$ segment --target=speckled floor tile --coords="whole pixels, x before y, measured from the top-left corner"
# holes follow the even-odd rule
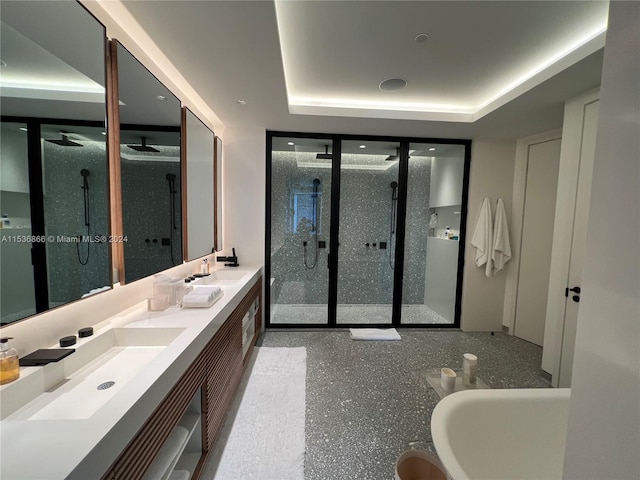
[[[327,323],[328,311],[327,305],[317,304],[274,304],[271,308],[271,324],[316,324],[321,325]],[[357,324],[386,323],[391,324],[391,304],[337,304],[337,324]],[[441,316],[425,305],[402,305],[402,324],[443,324],[452,323]]]
[[[352,341],[347,330],[325,330],[318,331],[268,331],[259,340],[259,347],[294,347],[303,346],[307,348],[307,390],[305,480],[387,480],[393,478],[396,458],[406,449],[417,448],[435,452],[431,439],[430,418],[439,397],[426,380],[426,371],[446,366],[461,369],[463,353],[470,352],[478,355],[478,375],[492,388],[538,388],[550,387],[545,375],[540,369],[542,348],[502,333],[497,334],[431,330],[399,329],[402,340],[394,342]],[[209,462],[215,462],[215,453]],[[207,480],[214,477],[202,476]]]

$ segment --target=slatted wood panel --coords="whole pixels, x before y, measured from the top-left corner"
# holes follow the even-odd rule
[[[255,298],[261,291],[261,277],[253,287],[168,394],[101,480],[137,480],[142,478],[172,430],[179,421],[197,390],[203,388],[202,406],[203,420],[203,453],[208,453],[215,441],[237,389],[242,373],[242,318]],[[196,479],[199,475],[204,461],[204,456],[192,478]]]

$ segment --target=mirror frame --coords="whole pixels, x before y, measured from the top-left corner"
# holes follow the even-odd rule
[[[222,165],[223,159],[222,155],[223,151],[222,139],[218,136],[215,136],[214,155],[214,186],[215,190],[214,203],[214,247],[215,251],[221,251],[223,248],[223,240],[222,223],[223,219],[222,204]]]
[[[216,171],[215,154],[216,138],[215,134],[192,110],[183,105],[182,110],[181,150],[182,160],[182,188],[185,193],[182,197],[183,217],[183,257],[186,261],[190,261],[212,254],[216,249]],[[211,242],[210,246],[205,253],[197,252],[198,253],[189,252],[189,245],[188,241],[190,228],[189,217],[189,193],[188,186],[190,182],[188,174],[189,170],[189,155],[188,142],[189,144],[188,117],[189,114],[203,126],[210,133],[211,139],[211,171],[210,184],[207,185],[207,180],[202,181],[203,187],[208,189],[213,193],[211,201]],[[191,180],[191,187],[195,183]],[[198,215],[191,215],[195,218]]]
[[[109,74],[112,84],[109,101],[108,119],[114,127],[109,133],[110,151],[109,163],[112,174],[111,180],[114,186],[111,207],[112,237],[119,238],[124,236],[123,192],[122,186],[121,141],[122,126],[120,115],[120,94],[118,58],[118,46],[127,52],[134,59],[164,88],[181,104],[181,99],[176,95],[130,51],[116,38],[111,38],[109,42],[109,55],[108,62]],[[186,260],[185,253],[184,236],[185,226],[186,204],[184,200],[186,193],[184,180],[185,164],[182,152],[183,142],[183,118],[182,107],[180,107],[180,124],[177,128],[180,139],[180,171],[181,177],[180,222],[182,247],[180,252],[182,256],[181,262],[175,266],[181,265]],[[126,268],[124,250],[124,242],[112,242],[113,277],[118,279],[121,285],[128,284],[148,277],[163,270],[127,281],[125,276]]]
[[[107,211],[107,217],[110,219],[113,208],[112,204],[113,188],[112,174],[110,158],[112,150],[108,137],[113,126],[109,119],[111,81],[109,70],[110,63],[109,58],[109,42],[106,25],[98,18],[84,5],[80,1],[76,0],[74,4],[82,8],[84,12],[92,18],[96,25],[101,28],[102,44],[101,60],[104,74],[103,80],[105,92],[104,97],[104,116],[102,121],[107,137],[105,141],[105,155],[104,159],[106,174],[105,184],[106,192],[104,199]],[[29,115],[25,117],[10,115],[4,115],[0,113],[1,121],[7,121],[25,123],[30,130],[35,126],[39,132],[40,128],[44,124],[79,126],[87,125],[91,127],[93,122],[99,122],[99,120],[74,119],[66,118],[52,118],[48,116],[35,116]],[[35,298],[36,312],[5,324],[0,324],[1,328],[9,327],[25,320],[30,320],[43,314],[71,305],[88,298],[82,296],[59,305],[51,306],[47,301],[47,308],[43,310],[41,301]],[[42,258],[46,261],[46,246],[44,242],[31,243],[32,255],[37,258]],[[113,262],[113,250],[108,250],[108,259],[107,264],[110,289],[104,291],[113,290],[115,281],[112,268]],[[40,149],[40,143],[35,141],[33,135],[28,132],[27,143],[27,163],[33,163],[28,152],[33,149]],[[34,281],[44,285],[48,295],[48,279],[49,271],[46,275],[37,275]],[[108,221],[108,235],[113,235],[112,222]],[[44,231],[44,223],[40,224],[36,230]],[[32,227],[32,236],[40,236],[39,231],[34,232]],[[34,180],[42,186],[42,178]],[[91,295],[93,297],[105,292],[99,292]],[[37,209],[42,210],[41,204]]]

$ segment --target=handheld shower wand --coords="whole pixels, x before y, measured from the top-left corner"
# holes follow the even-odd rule
[[[168,181],[169,189],[170,217],[170,248],[171,260],[172,266],[176,264],[174,257],[173,246],[173,231],[177,229],[175,206],[175,197],[177,192],[175,189],[175,185],[176,175],[171,173],[167,173],[164,178]]]
[[[321,183],[319,179],[317,178],[312,181],[313,187],[312,202],[313,216],[312,233],[315,237],[315,241],[314,260],[312,265],[309,265],[307,259],[307,242],[303,240],[303,261],[305,268],[310,270],[315,268],[317,264],[318,256],[318,247],[319,235],[317,221],[318,223],[318,190]]]
[[[87,231],[86,235],[89,237],[90,220],[89,195],[89,185],[88,178],[90,175],[90,171],[87,169],[81,169],[80,173],[83,178],[83,183],[81,189],[83,190],[84,222]],[[80,264],[84,266],[88,263],[89,259],[90,247],[90,242],[87,242],[87,255],[85,260],[83,261],[81,257],[80,250],[80,244],[83,238],[84,237],[80,237],[80,241],[76,243],[77,256]]]
[[[394,251],[393,244],[393,240],[395,236],[396,224],[397,206],[398,196],[397,194],[398,184],[395,180],[390,183],[390,187],[392,190],[391,202],[390,219],[389,248],[389,264],[392,270],[394,269],[393,259],[392,256]]]

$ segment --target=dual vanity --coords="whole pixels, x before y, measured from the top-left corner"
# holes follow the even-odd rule
[[[222,287],[224,295],[210,308],[183,309],[174,306],[159,312],[147,311],[146,301],[94,326],[95,335],[77,340],[74,353],[58,362],[39,367],[22,367],[20,379],[0,387],[1,442],[0,477],[14,480],[91,479],[159,479],[198,478],[220,430],[237,389],[245,365],[261,327],[262,283],[261,268],[241,267],[237,269],[224,269],[214,272],[212,284]]]

